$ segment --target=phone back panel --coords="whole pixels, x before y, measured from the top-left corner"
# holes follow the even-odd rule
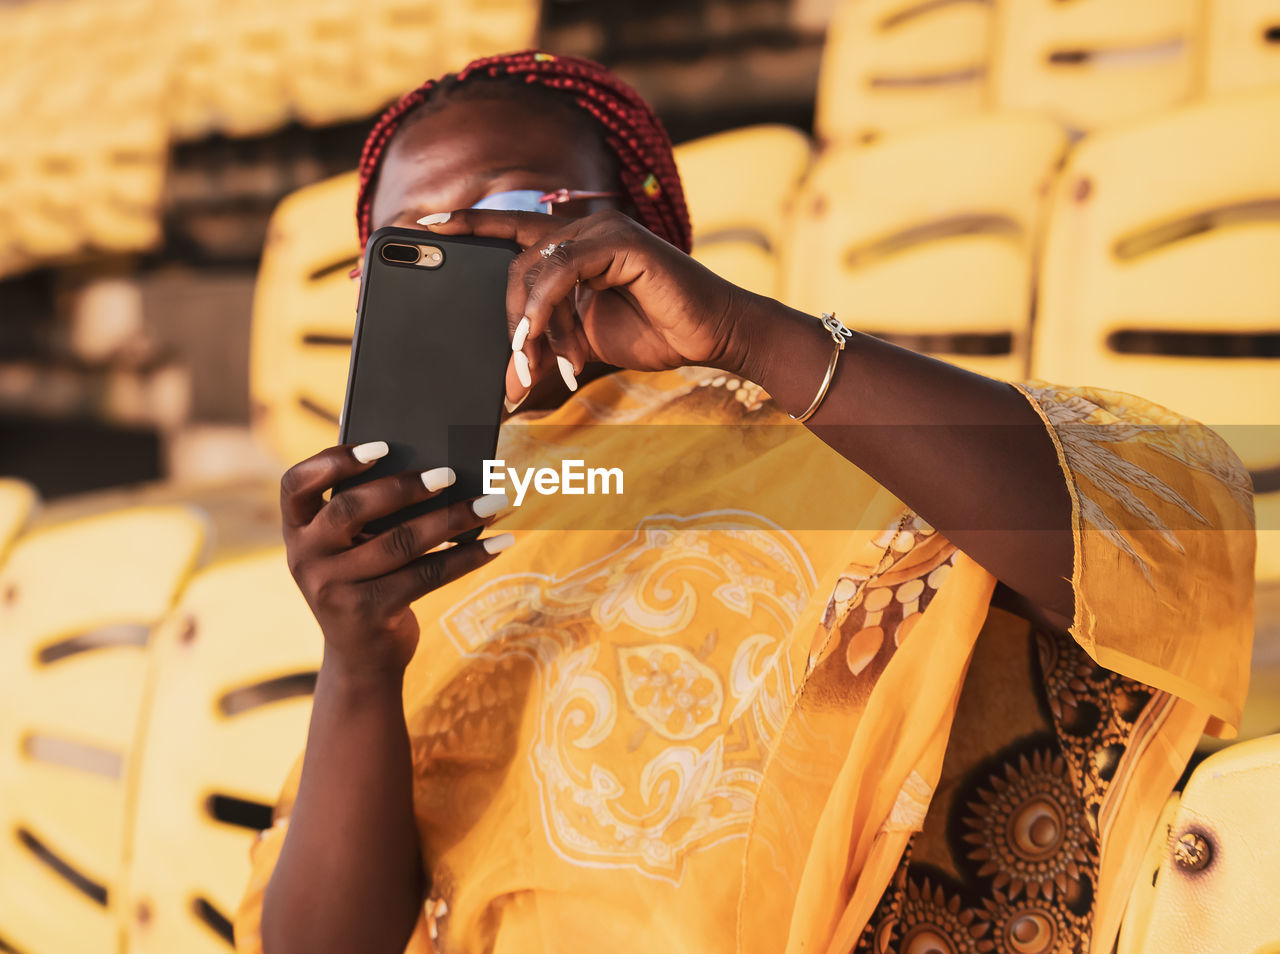
[[[482,461],[494,456],[502,407],[505,371],[511,354],[505,304],[509,264],[520,249],[512,243],[483,238],[438,236],[423,231],[388,227],[373,233],[364,260],[362,286],[340,433],[343,444],[386,440],[390,454],[343,488],[400,471],[449,466],[457,472],[457,484],[436,498],[368,526],[372,532],[448,503],[482,494]],[[445,253],[441,266],[433,269],[385,261],[379,253],[387,242],[437,245]]]

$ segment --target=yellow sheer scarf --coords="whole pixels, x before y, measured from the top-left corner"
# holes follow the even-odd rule
[[[424,639],[406,677],[405,704],[415,763],[415,799],[423,851],[433,885],[409,951],[573,952],[599,949],[709,952],[847,951],[857,939],[929,805],[972,650],[984,626],[995,580],[865,475],[772,407],[757,387],[716,372],[690,369],[664,374],[621,373],[592,383],[552,415],[519,415],[499,452],[512,463],[571,457],[623,470],[628,484],[621,499],[584,496],[531,499],[498,524],[518,537],[502,558],[416,604]],[[1247,482],[1230,452],[1210,433],[1126,396],[1034,385],[1022,389],[1053,434],[1074,503],[1076,614],[1072,634],[1098,662],[1182,698],[1165,738],[1129,771],[1140,783],[1115,794],[1125,833],[1153,823],[1188,746],[1211,716],[1219,730],[1237,722],[1245,690],[1252,625],[1252,534]],[[237,921],[238,949],[257,952],[261,898],[287,828],[296,770],[276,812],[282,821],[255,845],[251,883]],[[1127,884],[1146,832],[1103,850],[1103,884]],[[867,611],[867,625],[837,654],[831,636],[854,607]],[[1104,904],[1097,913],[1105,934],[1120,912]]]

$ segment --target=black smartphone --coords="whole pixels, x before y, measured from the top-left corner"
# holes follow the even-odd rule
[[[411,517],[483,493],[483,461],[494,457],[503,404],[506,368],[511,354],[505,303],[509,268],[520,247],[508,241],[468,236],[438,236],[422,230],[386,227],[373,232],[366,249],[347,387],[339,429],[342,444],[386,440],[390,452],[362,475],[339,486],[339,490],[400,471],[452,466],[458,478],[455,484],[437,497],[369,524],[367,531],[378,532]],[[455,537],[460,543],[477,537],[480,530],[470,530]]]

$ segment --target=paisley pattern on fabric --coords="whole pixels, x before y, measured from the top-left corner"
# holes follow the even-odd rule
[[[562,580],[521,573],[498,578],[447,612],[440,621],[445,634],[464,655],[500,646],[500,659],[525,659],[536,669],[537,727],[528,763],[538,781],[547,838],[566,860],[598,866],[633,867],[651,876],[680,880],[684,856],[697,847],[744,835],[760,774],[781,714],[797,684],[782,647],[813,590],[814,580],[803,553],[785,533],[746,514],[737,515],[738,529],[726,529],[726,514],[719,513],[711,530],[696,520],[652,519],[618,550]],[[737,619],[743,639],[721,640],[715,620]],[[600,757],[602,752],[622,750],[633,756],[626,764]]]

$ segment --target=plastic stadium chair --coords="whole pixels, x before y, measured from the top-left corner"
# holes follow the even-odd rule
[[[1280,886],[1280,819],[1274,807],[1280,798],[1280,734],[1231,745],[1203,761],[1194,771],[1172,813],[1155,831],[1154,841],[1161,857],[1150,887],[1137,883],[1120,934],[1118,954],[1274,954],[1280,950],[1280,919],[1276,915],[1275,898]],[[1144,895],[1136,905],[1133,898]]]
[[[356,174],[348,173],[302,189],[285,198],[271,218],[255,291],[251,346],[250,379],[255,431],[284,464],[292,464],[336,442],[338,418],[343,403],[357,300],[357,284],[347,276],[360,257],[354,222]]]
[[[221,131],[232,136],[248,136],[268,133],[292,119],[285,54],[286,37],[293,27],[288,4],[263,3],[258,0],[221,0],[216,9],[216,36],[208,51],[211,56],[210,71],[217,79],[207,89],[215,123]]]
[[[712,135],[676,146],[675,155],[694,226],[694,257],[728,280],[762,294],[774,297],[780,293],[780,249],[790,204],[811,161],[810,140],[800,131],[783,125],[761,125]]]
[[[11,478],[0,478],[0,560],[2,560],[13,542],[23,530],[39,499],[34,487],[22,480]]]
[[[83,85],[81,107],[64,113],[61,121],[75,142],[81,161],[82,244],[101,250],[131,251],[151,248],[160,242],[162,193],[169,156],[169,125],[165,115],[170,73],[170,57],[155,51],[155,22],[163,15],[158,0],[125,0],[98,7],[102,10],[89,51],[81,53]]]
[[[1276,91],[1205,102],[1123,130],[1109,131],[1086,140],[1073,157],[1056,190],[1044,258],[1032,371],[1037,378],[1099,386],[1135,393],[1217,429],[1252,470],[1259,537],[1257,579],[1280,583],[1280,352],[1276,335],[1280,296],[1276,267],[1280,250],[1280,92]]]
[[[230,921],[249,876],[249,849],[256,831],[271,825],[271,807],[305,740],[315,676],[321,660],[323,638],[288,571],[282,546],[207,568],[192,579],[178,607],[157,630],[153,641],[148,716],[135,772],[135,815],[125,901],[120,907],[129,954],[225,952],[230,949]]]
[[[1205,91],[1212,95],[1257,88],[1280,86],[1280,0],[1218,0],[1206,4],[1207,28],[1204,80]]]
[[[818,85],[815,128],[822,142],[859,142],[887,133],[957,119],[983,110],[992,40],[993,4],[980,0],[842,0],[827,31]]]
[[[1067,142],[1058,126],[1040,117],[990,115],[973,118],[926,131],[901,134],[871,145],[837,148],[821,158],[797,200],[793,234],[788,244],[785,301],[814,314],[832,310],[850,326],[999,378],[1024,376],[1031,307],[1032,272],[1043,199]]]
[[[362,57],[371,95],[387,102],[392,101],[430,76],[440,72],[447,57],[448,39],[444,24],[448,6],[458,0],[365,0],[361,24]]]
[[[175,51],[168,114],[172,136],[177,140],[196,140],[212,134],[218,128],[219,116],[215,104],[221,79],[217,69],[220,41],[223,36],[217,14],[218,0],[170,0],[159,45],[169,47]]]
[[[383,95],[367,81],[359,44],[354,39],[360,35],[363,14],[360,5],[352,0],[296,0],[287,5],[286,52],[285,74],[295,115],[304,123],[317,126],[366,117],[375,112],[383,105]]]
[[[167,611],[198,557],[204,537],[204,521],[187,508],[141,508],[34,530],[19,539],[0,574],[0,840],[0,937],[9,948],[27,952],[103,952],[116,949],[114,914],[128,812],[126,788],[141,707],[149,628]]]
[[[538,34],[540,3],[535,0],[447,0],[444,7],[443,36],[441,43],[444,59],[441,65],[445,70],[458,70],[474,58],[533,47]]]
[[[998,5],[998,25],[992,91],[996,107],[1004,109],[1033,109],[1045,112],[1076,130],[1089,130],[1141,117],[1186,100],[1193,94],[1198,57],[1200,0],[1078,0],[1069,4],[1054,0],[1019,0]]]

